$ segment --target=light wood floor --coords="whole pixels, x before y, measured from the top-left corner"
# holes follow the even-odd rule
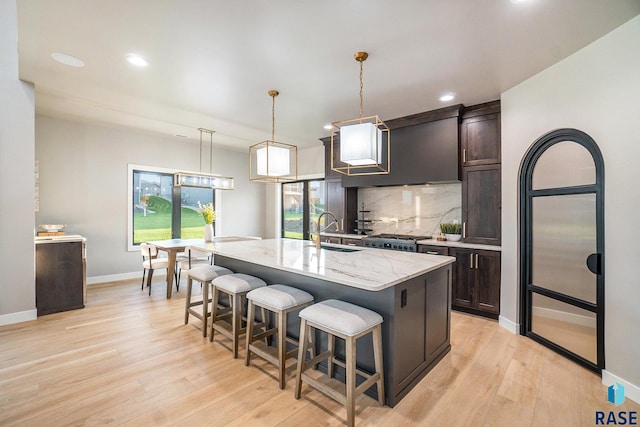
[[[304,385],[302,399],[294,400],[292,378],[285,389],[279,391],[274,367],[258,360],[250,367],[245,367],[242,358],[232,360],[227,341],[218,338],[213,344],[201,336],[198,319],[187,325],[183,324],[184,288],[170,300],[165,300],[165,288],[160,277],[154,283],[151,297],[134,281],[92,286],[88,290],[88,303],[85,309],[45,316],[33,321],[0,327],[0,425],[43,426],[107,424],[142,426],[179,425],[298,426],[343,425],[347,413],[339,404]],[[608,411],[614,407],[606,401],[606,390],[599,377],[526,338],[511,334],[499,327],[496,322],[458,313],[452,313],[452,352],[395,408],[379,407],[365,395],[359,400],[357,425],[396,426],[428,425],[433,426],[593,426],[595,410]],[[618,410],[640,410],[640,406],[628,400]]]

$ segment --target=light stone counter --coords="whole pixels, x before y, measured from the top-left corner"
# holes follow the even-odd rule
[[[325,249],[317,250],[314,243],[309,241],[282,238],[282,239],[257,240],[237,242],[217,242],[213,250],[214,254],[284,271],[295,273],[369,291],[379,291],[453,263],[456,259],[451,257],[402,252],[378,249],[328,244],[322,244],[329,247],[356,249],[352,252],[342,252]]]
[[[327,232],[321,232],[320,234],[321,236],[332,237],[346,238],[353,239],[361,239],[368,236],[365,235],[359,234],[347,234],[343,233]]]
[[[416,242],[419,245],[425,245],[442,246],[456,248],[464,248],[484,250],[501,251],[501,246],[481,244],[467,243],[462,242],[444,241],[439,241],[435,239],[426,239],[424,240],[420,240]]]

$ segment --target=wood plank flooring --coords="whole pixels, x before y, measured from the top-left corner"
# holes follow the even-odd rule
[[[213,344],[201,336],[199,320],[193,318],[188,326],[183,324],[185,286],[170,300],[166,300],[163,277],[154,280],[151,296],[140,290],[139,280],[89,286],[87,308],[40,317],[34,321],[0,327],[0,426],[124,425],[129,426],[205,426],[340,426],[346,421],[346,410],[339,404],[304,385],[301,400],[294,400],[292,376],[283,391],[278,389],[276,368],[256,357],[249,368],[243,364],[244,349],[237,360],[231,358],[230,342],[218,334]],[[614,407],[606,401],[606,389],[599,377],[530,340],[505,331],[494,321],[454,312],[452,316],[452,352],[395,408],[381,407],[365,395],[358,399],[356,424],[366,426],[585,426],[595,425],[595,411],[609,411]],[[640,406],[628,400],[618,410],[640,410]]]

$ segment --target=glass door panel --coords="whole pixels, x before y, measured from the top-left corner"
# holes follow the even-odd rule
[[[295,183],[283,184],[282,191],[283,237],[303,239],[304,229],[304,182],[293,182]]]
[[[539,336],[559,345],[568,350],[595,364],[597,363],[597,325],[595,313],[534,293],[532,298],[531,331]]]
[[[596,303],[597,276],[587,269],[586,262],[588,256],[596,252],[596,194],[573,194],[571,195],[543,196],[532,197],[532,280],[533,285],[571,296],[592,303]]]
[[[308,186],[308,199],[309,207],[308,205],[309,217],[309,230],[315,232],[318,218],[325,210],[326,205],[325,194],[325,188],[324,181],[309,181]],[[320,225],[321,229],[325,228],[327,224],[330,224],[332,218],[326,216],[322,219],[324,224]],[[329,229],[333,231],[333,228]]]
[[[577,186],[582,185],[592,185],[596,183],[596,173],[595,164],[592,156],[586,148],[579,144],[569,141],[563,141],[555,144],[547,149],[540,157],[537,161],[533,172],[532,185],[532,190],[540,189]]]

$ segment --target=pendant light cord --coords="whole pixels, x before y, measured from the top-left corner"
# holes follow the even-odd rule
[[[275,99],[275,95],[272,95],[272,141],[275,141]]]
[[[363,61],[359,61],[360,65],[360,76],[359,74],[360,82],[360,119],[362,119],[363,115]]]

